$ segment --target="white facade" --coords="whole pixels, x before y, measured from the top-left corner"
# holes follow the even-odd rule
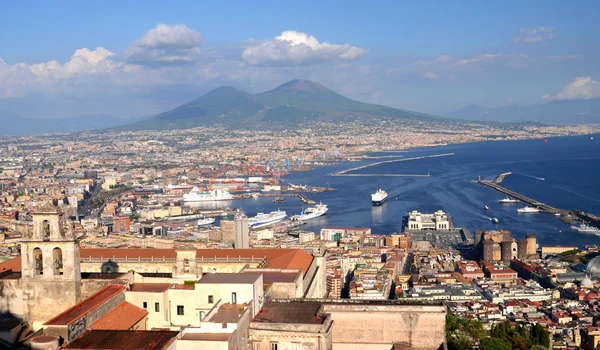
[[[450,229],[450,219],[448,214],[440,210],[439,210],[432,214],[425,214],[412,210],[408,215],[407,230],[446,230]]]
[[[241,249],[245,249],[250,248],[249,242],[250,240],[250,232],[248,224],[248,217],[243,214],[239,214],[235,216],[234,240],[235,248]]]

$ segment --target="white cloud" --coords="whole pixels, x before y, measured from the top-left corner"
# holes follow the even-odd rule
[[[556,37],[557,35],[552,27],[543,27],[531,28],[521,28],[519,35],[513,38],[513,41],[517,43],[536,44],[552,38]]]
[[[128,62],[135,64],[154,66],[172,65],[187,64],[193,61],[200,53],[200,46],[202,42],[202,37],[200,33],[182,24],[173,25],[159,24],[145,33],[143,37],[133,42],[128,48],[125,53]]]
[[[253,65],[298,65],[335,60],[354,60],[366,54],[368,50],[352,46],[348,44],[332,44],[325,42],[319,42],[316,38],[305,33],[294,31],[285,31],[278,36],[271,40],[262,41],[253,43],[243,51],[242,57],[246,63]]]
[[[587,76],[583,77],[578,77],[572,82],[565,87],[557,95],[553,96],[549,94],[545,94],[541,99],[549,100],[553,99],[562,100],[589,99],[593,99],[600,98],[600,82],[592,80],[592,76]]]

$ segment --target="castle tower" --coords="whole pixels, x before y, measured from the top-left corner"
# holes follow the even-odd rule
[[[517,240],[517,256],[519,260],[526,260],[527,258],[527,240],[525,239],[521,239]]]
[[[512,258],[512,242],[510,241],[505,241],[501,242],[501,260],[506,263],[510,262]]]
[[[528,256],[537,254],[536,253],[537,248],[536,235],[534,234],[526,234],[527,246],[527,254]]]
[[[70,224],[65,220],[63,212],[58,208],[48,203],[32,213],[33,219],[33,230],[25,236],[21,244],[21,250],[23,293],[23,306],[24,316],[37,328],[45,321],[80,301],[81,297],[80,286],[81,282],[80,263],[80,247],[72,228]]]

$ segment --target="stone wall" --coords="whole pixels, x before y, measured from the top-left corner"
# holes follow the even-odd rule
[[[17,315],[23,315],[23,301],[22,284],[20,279],[7,279],[5,280],[0,280],[0,313],[11,313]]]

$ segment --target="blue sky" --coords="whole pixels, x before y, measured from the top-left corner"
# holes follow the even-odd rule
[[[4,4],[0,19],[0,103],[0,110],[31,117],[49,118],[91,113],[106,113],[122,117],[135,117],[156,113],[185,102],[221,85],[229,85],[252,92],[264,91],[293,78],[313,79],[351,98],[441,115],[469,104],[492,106],[541,103],[554,99],[600,98],[600,40],[599,1],[560,2],[556,1],[434,1],[312,1],[294,2],[270,1],[168,2],[140,1],[83,3],[79,1],[41,2],[22,1]]]

